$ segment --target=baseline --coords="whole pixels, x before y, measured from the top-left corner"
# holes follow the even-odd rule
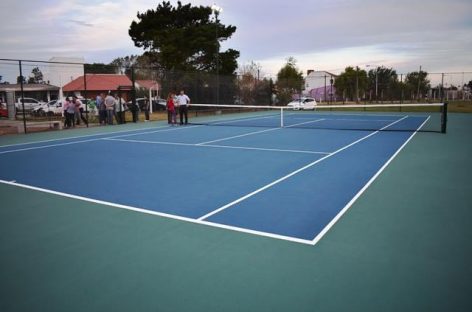
[[[159,212],[131,206],[113,203],[108,201],[98,200],[76,195],[60,192],[38,187],[18,183],[11,181],[0,180],[0,183],[3,184],[17,187],[50,194],[62,197],[69,198],[91,203],[103,205],[115,208],[123,209],[158,216],[171,219],[218,228],[249,234],[265,237],[299,243],[309,245],[313,245],[311,241],[282,235],[275,234],[232,226],[206,221],[199,220],[175,215]]]

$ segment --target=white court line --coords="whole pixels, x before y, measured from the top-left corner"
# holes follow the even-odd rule
[[[285,180],[311,167],[324,160],[329,158],[350,147],[366,139],[395,124],[399,122],[408,117],[409,116],[404,116],[404,117],[393,122],[379,130],[375,131],[339,149],[319,159],[280,178],[258,189],[223,206],[197,219],[200,220],[204,220],[224,210],[257,194]]]
[[[18,152],[32,150],[48,148],[52,147],[63,146],[74,144],[83,143],[89,142],[102,140],[102,138],[96,138],[94,139],[84,140],[69,142],[64,143],[52,144],[40,146],[24,148],[11,150],[4,151],[0,151],[0,155],[3,154]]]
[[[44,143],[57,141],[73,139],[90,137],[97,136],[101,136],[118,133],[137,131],[152,129],[161,128],[168,128],[168,126],[160,126],[158,127],[148,128],[144,128],[129,130],[122,130],[118,131],[101,133],[97,134],[92,134],[80,136],[75,136],[63,138],[51,139],[47,140],[43,140],[32,142],[19,143],[6,145],[0,145],[0,148],[15,146],[18,146],[31,144]]]
[[[262,148],[252,147],[235,146],[221,145],[203,145],[188,143],[169,142],[163,141],[155,141],[133,140],[120,139],[108,138],[103,138],[103,140],[112,141],[126,142],[133,143],[152,144],[163,145],[171,145],[184,146],[197,147],[220,148],[231,149],[254,150],[263,151],[282,152],[295,153],[318,154],[328,154],[330,153],[324,152],[311,151],[303,150],[279,149]]]
[[[14,186],[26,189],[32,190],[64,197],[107,206],[143,213],[186,222],[203,225],[239,232],[266,237],[309,245],[313,245],[311,241],[282,235],[275,234],[259,231],[236,227],[212,222],[196,220],[191,218],[174,215],[145,209],[126,205],[118,204],[101,200],[97,200],[85,197],[51,190],[32,186],[8,181],[0,180],[0,183]]]
[[[398,149],[387,161],[368,182],[364,186],[343,208],[323,229],[312,241],[312,244],[315,245],[331,228],[344,214],[354,203],[367,189],[374,181],[385,169],[409,142],[431,117],[429,115],[427,118]]]
[[[211,143],[228,140],[232,139],[237,138],[248,136],[260,133],[268,132],[278,130],[281,128],[273,128],[269,129],[251,132],[239,135],[232,136],[209,141],[197,143],[194,145],[203,145]]]
[[[123,137],[136,136],[145,134],[149,134],[161,132],[175,131],[177,130],[188,129],[198,127],[202,127],[202,125],[192,125],[194,126],[189,126],[171,127],[166,127],[166,129],[160,129],[146,132],[140,133],[127,134],[123,135],[115,136],[109,138],[119,138]]]
[[[391,122],[395,120],[393,119],[361,119],[343,118],[326,118],[323,120],[330,121],[334,120],[339,121],[343,121],[358,122],[356,121],[363,122]],[[309,118],[296,117],[292,119],[299,120],[304,120]]]
[[[239,135],[224,138],[198,143],[195,145],[206,145],[206,144],[218,142],[232,139],[237,138],[248,136],[261,133],[278,130],[283,129],[282,127],[277,127],[279,128],[274,128],[263,130],[251,132]],[[325,119],[316,119],[318,120],[314,120],[295,124],[288,126],[284,127],[287,128],[298,126],[304,124],[319,122]]]
[[[225,120],[217,122],[211,122],[211,124],[217,124],[215,125],[224,124],[235,122],[241,122],[249,120],[264,119],[273,118],[277,118],[277,120],[280,116],[280,114],[276,114],[267,116],[254,117],[238,118],[229,120]]]
[[[309,116],[309,114],[316,115],[321,117],[326,115],[331,116],[365,116],[386,117],[403,117],[406,115],[402,115],[392,114],[393,115],[385,114],[376,114],[372,112],[367,111],[366,113],[338,113],[335,111],[331,112],[327,111],[317,111],[313,112],[308,112],[298,113],[294,112],[290,113],[285,113],[288,115],[296,115],[303,116],[303,114],[307,114],[304,116]],[[392,121],[394,120],[390,120],[388,121]]]
[[[174,131],[172,130],[187,129],[196,127],[200,127],[198,126],[190,126],[188,127],[180,127],[172,128],[164,127],[159,129],[161,130],[156,130],[145,132],[129,134],[115,136],[109,137],[104,137],[92,139],[84,140],[69,142],[54,144],[45,145],[25,148],[10,150],[4,151],[0,151],[0,155],[9,153],[40,149],[48,148],[53,147],[70,145],[74,144],[91,142],[96,141],[115,138],[134,136],[159,132]]]

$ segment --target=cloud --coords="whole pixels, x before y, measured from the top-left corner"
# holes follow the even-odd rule
[[[84,21],[74,20],[70,20],[70,22],[74,23],[81,26],[90,27],[94,27],[94,24],[85,22]]]
[[[288,56],[294,56],[302,70],[311,69],[342,70],[346,65],[387,64],[405,72],[416,69],[420,65],[435,71],[453,69],[472,70],[472,60],[469,56],[472,47],[471,30],[472,1],[468,0],[452,0],[447,2],[436,0],[425,1],[419,0],[298,0],[286,1],[264,0],[219,0],[215,2],[224,9],[220,17],[223,23],[237,26],[237,31],[231,39],[223,43],[223,48],[233,48],[241,51],[240,63],[255,61],[261,64],[267,73],[275,74]],[[129,25],[136,17],[136,13],[155,8],[160,2],[153,0],[120,0],[114,1],[92,0],[54,0],[32,1],[1,0],[0,5],[0,20],[2,21],[0,55],[5,58],[48,59],[54,56],[85,56],[87,62],[110,62],[113,58],[143,52],[135,47],[128,34]],[[213,5],[214,0],[191,1],[192,5]]]

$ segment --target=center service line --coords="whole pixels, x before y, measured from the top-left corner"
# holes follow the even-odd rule
[[[215,210],[197,219],[197,220],[201,221],[206,219],[224,210],[257,194],[285,180],[307,169],[324,160],[329,158],[350,147],[370,137],[391,126],[403,120],[409,116],[405,116],[398,120],[397,120],[382,128],[359,139],[319,159],[280,178],[258,189]]]

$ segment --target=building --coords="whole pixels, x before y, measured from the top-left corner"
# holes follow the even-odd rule
[[[132,82],[126,75],[110,74],[86,74],[84,80],[84,75],[80,76],[63,86],[64,95],[73,94],[87,98],[94,98],[101,93],[107,94],[110,92],[114,94],[120,94],[125,100],[129,100],[131,97]]]
[[[309,96],[315,98],[319,102],[336,101],[336,94],[334,84],[337,75],[331,73],[326,71],[320,71],[308,70],[307,75],[305,79],[305,89],[303,92],[304,95]]]
[[[138,92],[143,91],[140,93],[144,93],[146,97],[150,98],[155,99],[159,98],[160,94],[159,95],[160,87],[157,81],[151,80],[136,80],[136,88]]]
[[[28,84],[24,83],[23,86],[23,91],[24,97],[28,97],[36,99],[40,101],[48,102],[48,101],[59,98],[60,87],[48,84]],[[21,84],[0,84],[0,102],[6,102],[7,97],[6,94],[10,92],[14,94],[15,101],[21,97]]]
[[[43,73],[44,77],[44,81],[48,81],[51,85],[59,86],[60,90],[59,98],[62,98],[62,87],[72,81],[79,77],[84,75],[84,65],[85,61],[83,57],[52,57],[46,67]]]
[[[116,74],[85,74],[86,80],[84,82],[84,75],[78,77],[64,86],[63,91],[65,95],[73,94],[87,98],[95,99],[101,92],[107,94],[110,92],[113,94],[117,94],[127,101],[131,100],[132,81],[126,75]],[[160,90],[158,82],[151,80],[136,80],[135,85],[138,99],[140,97],[146,97],[153,100],[152,103],[151,111],[157,109],[157,105],[155,103],[159,97],[159,90]]]

